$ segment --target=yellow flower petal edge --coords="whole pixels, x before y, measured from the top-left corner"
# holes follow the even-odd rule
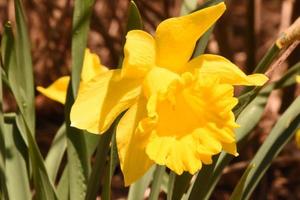
[[[105,72],[108,71],[108,68],[101,64],[101,62],[99,56],[93,53],[91,53],[90,49],[86,49],[84,58],[82,71],[81,76],[81,80],[84,82],[86,82],[90,80],[96,76],[97,75]]]
[[[220,3],[216,5],[206,8],[185,16],[172,18],[166,20],[161,23],[157,28],[155,36],[156,44],[156,61],[158,66],[164,67],[169,69],[173,71],[180,71],[181,69],[188,61],[190,59],[195,47],[197,40],[204,34],[206,30],[214,24],[218,18],[222,15],[226,8],[225,3]]]
[[[296,77],[296,82],[299,83],[300,83],[300,76],[298,74]]]
[[[71,126],[86,130],[92,133],[100,134],[106,131],[112,123],[115,118],[122,112],[129,108],[132,104],[133,105],[137,97],[140,93],[140,80],[136,80],[121,78],[121,70],[110,70],[98,75],[88,82],[82,82],[79,89],[78,95],[72,107],[70,115],[71,122]]]
[[[198,68],[200,73],[207,76],[215,76],[220,78],[220,82],[222,83],[226,83],[234,85],[248,85],[246,86],[255,85],[260,86],[264,84],[268,81],[268,77],[262,74],[256,74],[248,75],[248,76],[242,71],[234,64],[225,58],[221,56],[214,55],[208,54],[204,54],[193,59],[185,66],[186,70],[193,70]]]
[[[93,53],[87,48],[85,51],[85,53],[82,72],[81,75],[81,82],[86,82],[90,80],[97,75],[105,72],[109,69],[101,64],[100,59],[97,55]],[[39,86],[37,88],[38,91],[42,93],[42,94],[55,101],[65,104],[67,89],[70,78],[69,76],[65,76],[56,80],[56,81],[46,88]]]
[[[139,101],[129,109],[122,118],[119,123],[117,127],[117,133],[116,138],[119,156],[120,164],[122,170],[124,175],[125,182],[125,186],[127,186],[142,176],[147,172],[153,163],[153,161],[149,159],[145,152],[145,142],[141,143],[141,141],[147,141],[147,138],[143,138],[148,135],[144,135],[136,128],[138,125],[140,120],[146,116],[147,112],[145,108],[145,104],[146,104],[145,100],[142,96]]]
[[[124,59],[122,67],[122,77],[140,78],[144,76],[154,65],[155,61],[155,42],[152,36],[149,34],[143,31],[138,30],[134,30],[127,33],[125,46],[124,47]]]
[[[48,87],[46,88],[39,86],[38,85],[37,90],[45,96],[55,101],[65,104],[66,94],[67,89],[70,79],[70,77],[68,76],[64,76],[60,78],[59,78]]]
[[[298,148],[300,149],[300,129],[298,129],[295,134],[295,141]]]

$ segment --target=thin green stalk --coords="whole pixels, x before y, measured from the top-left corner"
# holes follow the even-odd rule
[[[160,192],[161,186],[163,180],[163,176],[165,172],[165,166],[158,166],[157,164],[157,166],[154,173],[151,189],[151,191],[150,195],[149,200],[157,200]]]
[[[145,173],[143,177],[142,177],[131,185],[129,189],[128,197],[127,200],[137,200],[144,199],[144,196],[145,192],[149,185],[153,177],[153,174],[156,166],[154,165]]]
[[[270,68],[271,63],[272,63],[279,53],[281,49],[274,43],[270,49],[267,52],[258,64],[254,70],[253,73],[265,73],[267,70],[269,66]]]
[[[167,196],[167,200],[172,200],[173,196],[174,188],[175,183],[176,175],[172,170],[169,175],[168,189]]]
[[[92,199],[96,199],[98,191],[100,187],[101,181],[104,175],[107,156],[107,155],[109,151],[110,142],[114,131],[111,127],[110,130],[102,135],[101,136],[98,144],[97,151],[95,158],[95,162],[93,166],[92,172],[89,179],[87,189],[87,193],[85,199],[88,200]]]
[[[107,170],[105,174],[103,187],[101,197],[101,199],[106,200],[110,200],[111,198],[111,183],[112,177],[119,162],[118,155],[118,153],[116,141],[116,133],[114,133],[112,137],[110,153],[109,161],[107,165]]]

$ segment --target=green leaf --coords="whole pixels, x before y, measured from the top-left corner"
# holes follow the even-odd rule
[[[149,185],[153,177],[154,169],[155,171],[155,166],[153,166],[145,173],[146,174],[137,181],[130,186],[129,191],[128,197],[127,200],[137,200],[144,199],[144,196],[145,192]]]
[[[9,199],[16,200],[31,200],[30,184],[29,179],[27,172],[26,155],[27,157],[28,150],[24,142],[16,125],[15,118],[8,124],[7,122],[5,125],[5,140],[6,142],[5,147],[7,152],[6,167],[6,182],[8,190]],[[3,199],[8,199],[7,197]]]
[[[273,159],[278,155],[283,148],[286,143],[291,139],[296,130],[300,125],[300,97],[298,97],[289,107],[280,118],[277,122],[265,141],[259,149],[249,166],[253,165],[257,166],[252,170],[249,173],[244,184],[242,191],[241,199],[248,199],[258,183],[261,179],[271,164]]]
[[[154,173],[153,179],[151,187],[151,191],[150,195],[149,200],[157,200],[159,196],[160,191],[162,182],[163,182],[163,178],[165,173],[165,166],[161,166],[157,165],[155,170]]]
[[[59,181],[59,183],[57,187],[57,195],[59,200],[69,200],[69,190],[70,192],[69,185],[69,173],[68,171],[69,167],[67,166],[68,164],[65,167],[65,168]]]
[[[35,106],[34,101],[35,97],[34,90],[34,85],[33,70],[30,46],[27,27],[25,20],[24,8],[21,0],[14,0],[15,9],[16,25],[16,33],[15,44],[14,48],[15,52],[16,64],[9,67],[9,80],[11,84],[12,90],[18,104],[18,106],[28,125],[30,131],[34,136],[35,130]]]
[[[181,9],[180,12],[180,16],[186,15],[190,13],[196,9],[198,4],[198,1],[196,0],[184,0],[182,3]]]
[[[54,138],[45,160],[45,165],[49,176],[53,183],[54,182],[55,182],[58,170],[60,165],[67,146],[66,137],[66,128],[64,123],[59,129],[56,134]]]
[[[2,77],[2,73],[0,76],[0,199],[8,199],[8,194],[6,184],[6,180],[5,173],[6,175],[5,169],[6,151],[5,147],[4,130],[4,121],[3,104]],[[1,41],[1,51],[0,64],[1,62],[0,68],[2,72],[4,62],[5,58],[4,60],[5,53],[3,56],[3,49],[5,50],[7,46],[7,40],[6,27],[4,33],[2,40]]]
[[[72,28],[72,48],[71,52],[72,58],[72,69],[71,76],[72,92],[74,96],[77,96],[77,92],[79,85],[85,50],[87,42],[88,35],[90,23],[90,19],[92,12],[92,7],[94,3],[94,0],[84,0],[86,1],[79,0],[75,0],[74,3],[74,8]]]
[[[83,200],[86,194],[87,184],[87,180],[89,173],[90,165],[90,161],[87,148],[87,144],[86,140],[89,140],[89,134],[84,134],[84,131],[79,130],[70,126],[70,118],[69,114],[78,90],[83,62],[84,56],[84,52],[86,47],[89,28],[90,21],[90,17],[92,12],[92,6],[95,0],[74,0],[74,10],[72,26],[72,46],[71,48],[72,64],[71,80],[68,89],[67,93],[67,97],[65,107],[65,117],[67,137],[67,154],[68,158],[69,188],[70,199],[79,200]]]
[[[130,1],[129,9],[128,14],[129,12],[128,18],[126,32],[130,32],[128,31],[138,29],[143,29],[143,24],[141,16],[139,11],[134,1]]]
[[[256,166],[252,164],[251,166],[251,163],[247,169],[246,169],[239,182],[236,186],[233,193],[232,194],[230,198],[230,200],[241,200],[242,198],[242,193],[245,183],[250,172],[250,171]]]
[[[112,177],[117,166],[119,162],[118,155],[118,153],[116,141],[116,133],[114,132],[111,143],[110,156],[107,168],[108,168],[108,171],[106,171],[104,179],[104,183],[101,196],[101,199],[106,200],[106,199],[109,200],[111,199],[111,183]]]
[[[256,97],[241,113],[237,119],[237,123],[242,127],[236,130],[236,133],[238,148],[239,149],[243,148],[246,138],[247,140],[248,135],[255,126],[259,122],[265,108],[268,98],[270,94],[273,90],[285,87],[295,83],[295,77],[300,71],[300,63],[298,63],[288,70],[288,71],[280,80],[265,87],[260,92]],[[220,177],[223,170],[233,158],[233,156],[226,153],[222,152],[218,158],[217,162],[213,162],[213,165],[204,166],[200,171],[196,180],[192,186],[191,186],[186,198],[192,199],[196,197],[202,199],[209,199]],[[206,174],[206,170],[212,171],[210,173]],[[204,186],[202,180],[206,180]]]
[[[104,175],[105,170],[105,166],[107,158],[107,155],[109,151],[109,147],[110,143],[113,133],[113,127],[111,127],[109,131],[101,135],[97,149],[97,152],[95,158],[95,162],[93,166],[92,172],[89,179],[86,196],[85,199],[87,200],[92,199],[96,199],[97,195],[97,193],[100,187],[101,179]]]
[[[174,188],[175,183],[176,175],[172,170],[169,175],[168,189],[167,196],[167,200],[172,200],[173,196]]]
[[[51,200],[56,200],[57,198],[56,192],[52,183],[47,173],[46,167],[45,167],[42,156],[39,150],[35,140],[23,116],[18,114],[17,116],[16,114],[16,123],[18,128],[20,132],[22,132],[26,133],[28,144],[29,156],[31,164],[33,176],[33,181],[35,188],[34,186],[36,193],[36,199]]]

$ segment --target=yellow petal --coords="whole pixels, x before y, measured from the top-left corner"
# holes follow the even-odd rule
[[[68,76],[64,76],[58,79],[49,86],[46,88],[39,86],[37,88],[38,91],[47,97],[55,101],[65,104],[66,94],[67,89],[70,79],[70,77]]]
[[[71,126],[86,130],[92,133],[96,133],[96,134],[105,132],[109,128],[113,121],[118,115],[129,107],[135,102],[137,97],[140,93],[140,80],[136,80],[121,78],[120,70],[110,70],[95,77],[90,81],[85,83],[81,83],[79,92],[75,102],[72,107],[70,116],[71,120]]]
[[[300,83],[300,76],[298,74],[296,77],[296,82],[299,83]]]
[[[233,154],[231,155],[237,156],[239,155],[237,151],[237,148],[236,143],[222,143],[223,149],[228,153]]]
[[[220,4],[206,8],[185,16],[173,18],[168,19],[162,22],[157,28],[155,38],[156,42],[157,66],[168,68],[174,71],[180,71],[184,65],[188,62],[194,50],[196,42],[207,29],[215,23],[218,18],[222,15],[226,8],[224,3],[220,3]]]
[[[296,132],[295,137],[295,141],[298,148],[300,149],[300,130],[299,128]]]
[[[178,138],[169,136],[165,136],[163,137],[157,136],[150,140],[147,146],[146,151],[148,156],[158,164],[165,165],[173,171],[179,175],[183,173],[183,171],[188,171],[192,174],[196,173],[202,166],[202,163],[198,156],[197,147],[194,142],[193,138],[188,135],[188,136],[182,138]]]
[[[146,97],[150,97],[152,94],[161,93],[165,93],[172,82],[179,80],[180,76],[177,74],[171,71],[164,68],[157,67],[153,67],[147,74],[144,80],[143,85],[143,90]]]
[[[91,53],[89,49],[86,49],[85,52],[84,60],[83,65],[81,76],[81,80],[84,82],[86,82],[90,80],[99,74],[108,71],[108,68],[104,67],[106,66],[101,65],[100,59],[97,54]]]
[[[199,71],[203,76],[214,76],[219,78],[221,83],[226,83],[234,85],[249,85],[247,86],[254,85],[260,86],[262,85],[268,81],[268,79],[265,75],[261,74],[256,74],[248,75],[248,76],[242,71],[234,64],[225,58],[221,56],[206,54],[197,57],[189,62],[186,66],[186,70],[191,70],[195,69],[200,68]]]
[[[134,182],[146,173],[147,171],[153,163],[148,157],[145,152],[145,145],[148,139],[148,137],[143,134],[136,128],[140,120],[147,115],[146,110],[145,100],[141,100],[132,106],[125,114],[120,121],[117,127],[116,136],[117,145],[121,168],[124,175],[125,185],[127,186]]]
[[[122,69],[122,77],[140,78],[144,76],[147,72],[150,69],[154,66],[155,60],[155,43],[153,37],[149,34],[143,31],[139,30],[134,30],[127,33],[125,46],[124,47],[124,59]]]

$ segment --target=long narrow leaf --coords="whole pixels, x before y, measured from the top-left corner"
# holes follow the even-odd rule
[[[249,166],[253,165],[257,166],[251,171],[249,173],[244,184],[243,191],[240,199],[249,199],[252,192],[267,170],[271,164],[273,159],[278,155],[283,148],[286,143],[291,139],[296,130],[300,125],[300,97],[298,97],[289,107],[280,118],[261,147],[259,149]]]
[[[151,181],[153,177],[154,169],[155,171],[155,165],[148,170],[144,176],[130,186],[129,192],[127,200],[137,200],[144,199],[145,192]]]
[[[5,147],[4,128],[4,121],[3,104],[2,77],[2,73],[0,76],[0,199],[8,199],[8,194],[6,184],[5,169],[6,151]],[[8,36],[6,32],[7,28],[5,28],[4,34],[2,40],[1,39],[0,63],[1,63],[0,67],[1,71],[3,70],[4,66],[5,50],[8,46]]]
[[[158,199],[159,194],[160,192],[161,186],[163,179],[164,176],[163,176],[165,172],[165,166],[159,166],[157,165],[155,170],[154,173],[153,179],[151,187],[151,191],[150,195],[149,200],[154,200]]]
[[[101,135],[97,149],[96,157],[95,158],[95,162],[93,166],[92,172],[90,176],[87,189],[87,193],[85,199],[87,200],[92,199],[96,199],[98,190],[99,190],[101,181],[101,177],[103,177],[105,170],[105,166],[110,143],[113,133],[112,129],[106,133],[102,135]]]
[[[9,195],[9,199],[18,200],[30,200],[31,198],[29,179],[27,172],[26,158],[23,156],[26,156],[28,152],[26,145],[24,142],[16,125],[14,117],[11,122],[5,124],[5,137],[7,153],[8,153],[6,163],[6,182],[8,190]]]
[[[59,183],[57,187],[57,195],[59,200],[69,200],[69,190],[70,192],[68,185],[69,187],[69,171],[68,173],[69,167],[67,166],[65,166],[65,168],[60,179]]]
[[[70,121],[69,114],[73,103],[76,97],[79,85],[84,56],[84,52],[86,47],[90,21],[90,17],[92,12],[92,6],[95,0],[74,0],[74,8],[72,28],[72,49],[71,53],[72,57],[72,65],[71,80],[69,85],[65,107],[65,112],[67,139],[67,153],[68,157],[69,189],[70,199],[75,200],[81,200],[85,198],[87,187],[87,180],[89,173],[89,167],[90,169],[89,161],[88,152],[86,144],[86,139],[88,139],[88,134],[83,134],[84,132],[74,128],[70,127]]]
[[[58,170],[60,165],[67,146],[66,137],[66,128],[64,123],[59,129],[56,134],[54,138],[51,146],[48,152],[47,156],[45,160],[45,165],[50,178],[53,181],[51,182],[55,182]]]
[[[101,198],[104,200],[110,200],[111,198],[111,183],[112,177],[117,166],[119,162],[118,155],[116,140],[116,133],[114,133],[112,137],[111,145],[109,163],[108,161],[107,170],[104,179],[104,183],[102,191]]]
[[[52,183],[49,177],[42,157],[32,133],[31,133],[29,128],[23,116],[19,114],[16,117],[16,123],[18,128],[20,132],[24,132],[27,136],[28,144],[29,156],[32,168],[33,178],[36,194],[36,198],[38,199],[49,200],[56,200],[57,198],[56,192]]]
[[[21,0],[14,0],[15,7],[16,25],[15,53],[16,53],[16,65],[11,65],[11,73],[9,74],[10,80],[14,82],[13,86],[14,90],[14,94],[18,103],[18,106],[25,119],[29,129],[32,134],[36,133],[35,132],[35,108],[34,101],[35,97],[34,92],[34,87],[33,70],[30,46],[27,27],[26,23],[24,10],[23,5]]]

